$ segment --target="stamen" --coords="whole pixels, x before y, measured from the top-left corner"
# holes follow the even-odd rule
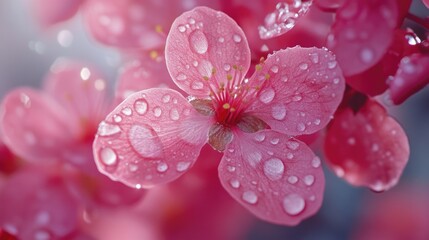
[[[157,24],[155,27],[155,31],[160,34],[164,34],[163,27],[161,25]]]

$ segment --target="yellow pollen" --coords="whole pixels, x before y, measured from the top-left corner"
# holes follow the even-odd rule
[[[222,107],[225,109],[230,109],[230,107],[231,107],[229,103],[225,103],[225,105],[224,103]]]
[[[265,77],[266,80],[269,80],[270,78],[270,74],[266,74]]]
[[[150,55],[151,59],[156,60],[154,59],[158,58],[159,55],[157,51],[156,50],[152,50],[151,52],[150,50]]]
[[[260,71],[262,68],[261,64],[257,64],[255,67],[256,71]]]
[[[216,74],[216,68],[212,68],[212,73],[211,71],[212,76]]]
[[[236,109],[232,107],[231,109],[230,107],[230,112],[235,112],[236,110]]]
[[[227,76],[227,80],[230,80],[228,81],[232,80],[232,75],[231,74],[227,74],[226,78]]]
[[[164,32],[163,31],[163,27],[162,26],[158,24],[158,25],[155,26],[155,31],[158,33],[163,34]]]
[[[209,77],[205,76],[203,76],[203,79],[207,81],[209,80]]]
[[[260,63],[264,63],[265,60],[264,57],[261,57],[260,59]]]
[[[238,68],[238,66],[236,65],[234,65],[232,66],[234,70],[237,70]]]

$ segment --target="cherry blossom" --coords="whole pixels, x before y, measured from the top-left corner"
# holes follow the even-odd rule
[[[391,117],[388,114],[384,107],[374,100],[369,99],[362,95],[356,94],[349,98],[348,106],[341,108],[336,112],[334,120],[330,124],[326,135],[324,149],[327,162],[338,176],[343,178],[348,182],[357,186],[366,186],[373,190],[378,192],[387,190],[396,185],[408,160],[410,152],[407,136],[401,126]]]
[[[49,27],[67,20],[73,17],[78,11],[85,1],[86,0],[66,0],[62,1],[50,0],[31,0],[31,6],[33,11],[32,11],[39,23],[44,27]]]
[[[333,55],[325,49],[295,47],[275,52],[257,65],[255,74],[248,79],[244,77],[250,66],[250,52],[245,35],[235,22],[225,14],[205,7],[199,7],[183,14],[174,21],[167,39],[166,52],[167,67],[172,78],[179,88],[189,94],[188,100],[174,90],[157,88],[144,90],[130,96],[110,113],[103,122],[101,126],[115,131],[99,132],[94,142],[94,154],[99,170],[111,178],[136,188],[149,188],[158,184],[170,182],[178,178],[193,166],[203,145],[207,143],[217,150],[224,152],[219,168],[219,177],[223,186],[231,196],[251,212],[262,219],[278,224],[295,225],[317,211],[321,204],[324,186],[324,178],[319,159],[306,144],[290,136],[314,133],[325,126],[341,100],[344,88],[344,79]]]

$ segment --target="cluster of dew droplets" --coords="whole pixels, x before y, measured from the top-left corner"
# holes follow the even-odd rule
[[[279,2],[276,6],[275,11],[269,14],[265,17],[264,26],[258,26],[259,34],[262,39],[267,39],[275,37],[283,34],[293,28],[296,24],[297,18],[306,13],[311,5],[312,1],[293,0],[292,3],[283,2]]]

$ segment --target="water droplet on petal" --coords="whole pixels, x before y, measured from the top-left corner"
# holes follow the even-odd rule
[[[233,166],[229,165],[228,167],[227,165],[227,170],[230,172],[235,172],[236,168]]]
[[[155,118],[156,117],[160,117],[162,113],[162,109],[158,107],[155,107],[153,110]]]
[[[179,32],[184,33],[186,31],[186,27],[183,25],[179,25],[178,28]]]
[[[282,178],[284,171],[284,166],[283,162],[279,159],[275,158],[274,158],[267,160],[264,164],[264,174],[271,180],[278,180]]]
[[[296,96],[295,94],[292,98],[293,101],[296,102],[301,101],[302,100],[302,96],[298,94]]]
[[[162,99],[163,103],[167,103],[171,100],[171,96],[168,94],[167,94],[163,96]]]
[[[271,144],[276,145],[279,143],[280,139],[278,138],[274,138],[270,140]]]
[[[91,75],[91,73],[89,69],[85,67],[81,69],[80,74],[81,79],[85,81],[89,79]]]
[[[294,155],[291,153],[287,153],[286,156],[288,159],[293,159]]]
[[[246,159],[249,163],[251,166],[255,167],[262,159],[262,155],[261,153],[256,151],[257,152],[251,152],[244,155]]]
[[[265,140],[265,134],[263,133],[257,133],[255,136],[255,140],[259,142],[261,142]]]
[[[356,139],[352,137],[351,137],[347,139],[347,143],[350,145],[355,145],[356,143]]]
[[[163,150],[163,146],[158,136],[154,130],[150,126],[138,125],[133,125],[129,131],[129,140],[134,150],[138,153],[143,157],[148,158],[154,158],[161,157]]]
[[[290,141],[286,142],[287,147],[291,150],[295,150],[299,147],[299,143],[295,141]]]
[[[162,162],[158,164],[157,167],[157,171],[161,173],[163,173],[167,171],[168,169],[168,165],[164,162]]]
[[[233,41],[237,43],[240,43],[242,40],[241,36],[237,34],[234,34],[233,37]]]
[[[119,123],[122,121],[122,117],[119,115],[115,114],[113,117],[114,122]]]
[[[194,51],[200,54],[203,54],[207,52],[208,48],[208,43],[207,39],[205,35],[202,31],[198,30],[196,30],[190,34],[189,39],[190,45]]]
[[[179,162],[176,166],[176,170],[179,172],[183,172],[187,170],[190,167],[191,163],[192,162]]]
[[[173,109],[171,109],[170,112],[170,117],[171,119],[177,121],[175,120],[179,120],[180,116],[180,115],[177,109],[175,108]]]
[[[306,128],[305,124],[301,123],[300,122],[297,126],[297,130],[301,132],[303,132]]]
[[[286,196],[283,201],[283,207],[287,214],[292,215],[296,215],[300,213],[304,210],[305,206],[305,201],[300,195],[293,193]]]
[[[321,121],[320,119],[315,119],[313,123],[316,125],[320,125]]]
[[[128,165],[128,167],[129,171],[134,172],[136,172],[138,169],[138,165],[134,164],[133,165],[132,163]]]
[[[284,75],[284,76],[281,77],[281,81],[285,83],[288,81],[288,77]]]
[[[129,116],[133,115],[132,114],[132,110],[130,108],[126,107],[121,111],[124,115]]]
[[[191,88],[195,90],[199,90],[203,89],[204,85],[204,83],[200,81],[194,81],[191,86]]]
[[[373,59],[374,57],[374,53],[371,49],[367,48],[363,48],[360,52],[360,58],[362,62],[366,63],[370,63]]]
[[[108,147],[101,149],[99,154],[100,154],[101,161],[106,165],[108,166],[112,166],[116,164],[117,162],[117,156],[114,150]]]
[[[328,68],[331,69],[335,68],[337,66],[337,62],[335,61],[332,61],[328,62]]]
[[[148,104],[146,100],[144,99],[139,99],[135,101],[134,106],[135,111],[140,115],[144,115],[147,111],[148,107]]]
[[[226,40],[222,37],[219,37],[218,40],[218,42],[222,43]]]
[[[240,182],[239,181],[235,179],[231,179],[230,182],[231,187],[235,188],[236,189],[240,187]]]
[[[290,184],[294,184],[298,182],[298,177],[294,176],[290,176],[289,178],[288,176],[288,181]]]
[[[176,78],[178,81],[182,81],[187,79],[187,76],[183,73],[179,73],[176,77]]]
[[[279,69],[280,68],[276,65],[272,66],[270,70],[274,73],[278,73]]]
[[[224,69],[225,71],[229,71],[231,68],[232,67],[228,64],[224,64]]]
[[[302,70],[307,70],[308,68],[308,64],[307,63],[303,63],[299,65],[299,68]]]
[[[242,195],[242,199],[246,202],[250,204],[256,204],[258,200],[258,196],[254,193],[256,192],[250,191],[245,191]]]
[[[271,88],[267,88],[263,90],[260,95],[259,98],[260,101],[266,104],[271,103],[275,96],[275,91]]]
[[[312,62],[317,64],[319,61],[319,55],[316,53],[311,53],[310,56],[310,58]]]
[[[283,120],[286,116],[286,109],[284,105],[280,103],[281,104],[277,104],[272,107],[272,111],[271,113],[273,118],[280,121],[281,120]]]
[[[306,185],[309,186],[313,185],[315,179],[313,175],[309,175],[305,176],[303,180]]]
[[[315,156],[312,161],[311,164],[314,168],[316,168],[320,167],[321,163],[321,161],[319,157]]]
[[[115,124],[111,124],[107,123],[104,121],[103,121],[99,124],[97,134],[100,136],[110,136],[118,133],[121,132],[121,128],[117,125]]]

